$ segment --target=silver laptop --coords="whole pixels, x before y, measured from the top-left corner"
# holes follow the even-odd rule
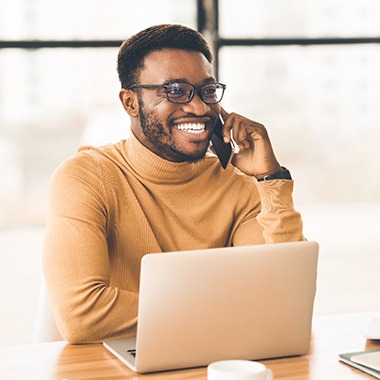
[[[305,242],[283,243],[174,252],[144,255],[141,265],[137,337],[105,341],[103,345],[133,370],[141,373],[204,366],[214,361],[228,359],[243,359],[254,360],[306,354],[309,349],[313,306],[315,296],[318,253],[318,243]]]

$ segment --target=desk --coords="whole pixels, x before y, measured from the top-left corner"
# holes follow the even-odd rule
[[[131,379],[136,380],[143,379],[172,380],[176,379],[199,380],[208,378],[206,368],[200,368],[144,375],[135,374],[99,344],[71,346],[63,342],[55,342],[42,344],[7,347],[0,348],[0,378],[5,380],[12,379],[36,379],[40,380],[49,379]],[[372,317],[380,317],[380,312],[371,313],[347,314],[314,318],[311,347],[308,355],[296,357],[261,361],[273,371],[275,380],[286,379],[290,380],[313,379],[329,380],[372,379],[374,378],[352,367],[338,361],[338,353],[380,348],[380,342],[367,340],[362,335],[366,330],[368,322]]]

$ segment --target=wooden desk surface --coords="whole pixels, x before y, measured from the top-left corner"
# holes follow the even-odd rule
[[[205,367],[193,369],[142,375],[133,373],[101,345],[85,345],[79,346],[69,345],[64,342],[55,342],[33,345],[4,347],[0,348],[0,379],[39,379],[131,379],[135,380],[144,379],[184,379],[193,380],[207,379],[207,371]],[[380,317],[380,312],[373,313],[347,314],[314,318],[311,348],[308,355],[296,357],[261,361],[273,371],[274,379],[287,379],[291,380],[310,379],[333,380],[372,379],[374,378],[352,367],[338,361],[338,354],[341,353],[369,349],[380,348],[380,341],[366,340],[363,335],[367,328],[368,322],[372,317]]]

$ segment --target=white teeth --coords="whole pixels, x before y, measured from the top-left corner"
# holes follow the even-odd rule
[[[176,128],[182,131],[195,134],[200,134],[205,131],[205,124],[203,123],[182,123],[184,124],[180,124],[176,125]]]

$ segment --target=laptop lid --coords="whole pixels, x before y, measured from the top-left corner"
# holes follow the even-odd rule
[[[141,269],[138,320],[135,364],[130,367],[140,372],[149,372],[200,366],[205,366],[214,361],[226,359],[243,359],[254,360],[304,354],[308,351],[310,341],[312,313],[316,287],[318,243],[305,241],[297,242],[173,252],[145,255],[142,260]],[[105,346],[122,360],[129,356],[126,345],[127,340],[107,341]]]

